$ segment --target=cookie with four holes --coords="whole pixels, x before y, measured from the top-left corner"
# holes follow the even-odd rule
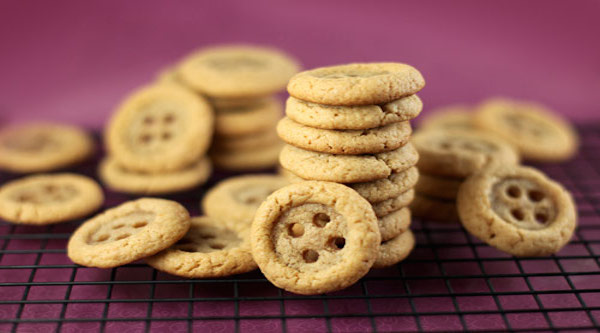
[[[548,162],[557,162],[569,159],[576,153],[579,140],[575,130],[567,121],[541,105],[530,102],[521,102],[502,99],[492,99],[481,105],[475,115],[474,120],[479,127],[497,135],[515,147],[525,160]]]
[[[286,115],[291,119],[298,123],[315,128],[325,129],[356,130],[374,128],[379,127],[398,122],[407,121],[417,117],[423,108],[423,103],[417,95],[410,95],[382,105],[348,106],[336,106],[313,103],[305,101],[292,97],[288,98],[286,104]]]
[[[348,106],[384,104],[408,95],[413,95],[424,87],[425,82],[420,72],[410,65],[398,63],[355,63],[350,64],[318,68],[299,73],[290,79],[287,88],[290,95],[298,99],[319,104]]]
[[[265,174],[263,175],[252,175],[240,176],[227,179],[219,183],[208,192],[203,199],[201,205],[204,213],[213,219],[231,228],[240,229],[244,229],[249,228],[256,211],[262,202],[273,192],[289,184],[289,182],[283,176],[269,175]]]
[[[294,121],[289,118],[285,117],[277,124],[277,131],[280,138],[288,144],[304,149],[312,151],[333,154],[342,154],[351,155],[380,153],[397,149],[407,143],[412,132],[411,126],[408,121],[392,123],[378,128],[359,130],[335,130],[319,129],[300,124]]]
[[[410,142],[405,145],[393,151],[369,155],[347,155],[331,154],[308,151],[289,145],[284,146],[279,157],[281,166],[302,178],[343,183],[360,183],[373,181],[389,177],[394,172],[398,173],[406,170],[415,165],[419,158],[419,154]]]
[[[116,112],[112,117],[107,129],[105,140],[109,151],[118,163],[127,169],[142,172],[164,172],[182,169],[198,161],[208,148],[212,137],[214,119],[211,107],[202,97],[176,85],[154,85],[140,88],[128,97],[118,108]]]
[[[460,188],[457,199],[458,210],[463,226],[474,236],[504,252],[517,256],[543,256],[558,252],[570,239],[576,226],[576,209],[571,195],[559,184],[546,177],[543,173],[533,168],[516,166],[500,166],[487,169],[468,178]]]
[[[253,221],[251,231],[252,253],[254,259],[267,279],[280,288],[299,294],[317,294],[335,291],[350,286],[367,273],[377,257],[381,240],[376,217],[367,201],[351,189],[341,184],[313,181],[307,181],[286,186],[272,193],[260,206]]]
[[[219,221],[206,216],[192,218],[190,227],[185,236],[172,246],[152,256],[145,259],[146,263],[155,269],[178,276],[189,278],[208,278],[229,276],[249,272],[257,267],[252,257],[249,236],[249,230],[241,230],[227,227]]]
[[[197,162],[181,170],[159,173],[147,173],[128,170],[119,165],[117,161],[111,157],[107,157],[99,164],[99,175],[103,183],[111,189],[115,191],[134,194],[154,195],[161,194],[166,194],[186,191],[206,182],[211,174],[212,170],[210,159],[206,157],[202,158]]]
[[[407,230],[399,235],[389,240],[382,242],[380,247],[379,254],[373,265],[373,268],[383,268],[392,266],[406,259],[414,248],[416,243],[414,235],[411,230]]]
[[[474,116],[473,108],[466,105],[451,105],[434,110],[419,123],[419,130],[454,130],[471,131],[479,129],[473,120]]]
[[[273,48],[248,45],[222,45],[202,49],[192,54],[182,61],[178,68],[178,74],[182,81],[200,93],[216,98],[229,99],[258,97],[275,93],[283,89],[288,81],[298,70],[299,66],[296,60],[280,51]]]
[[[73,126],[50,123],[33,123],[10,126],[0,130],[0,169],[21,173],[28,173],[49,171],[68,167],[82,161],[90,156],[94,149],[94,144],[92,139],[85,131]]]
[[[420,158],[417,166],[422,173],[447,177],[466,177],[490,164],[518,164],[519,158],[513,147],[495,136],[479,132],[453,131],[430,131],[426,130],[417,132],[412,138],[412,142],[418,151]]]
[[[88,177],[76,174],[64,173],[60,174],[50,174],[30,176],[8,182],[0,187],[0,217],[7,221],[22,224],[44,225],[68,221],[84,217],[94,212],[103,204],[104,196],[101,188],[95,181]]]
[[[106,211],[86,221],[72,234],[67,247],[67,254],[72,261],[83,266],[105,268],[117,267],[155,254],[171,246],[184,236],[190,226],[190,219],[188,211],[182,206],[176,202],[162,199],[144,198],[133,201],[130,201]]]

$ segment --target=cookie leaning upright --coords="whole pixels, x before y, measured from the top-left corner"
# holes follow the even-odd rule
[[[274,192],[261,205],[256,213],[251,229],[252,255],[264,275],[276,286],[295,293],[304,294],[316,294],[335,291],[350,286],[367,273],[377,258],[381,239],[377,224],[377,219],[368,202],[354,191],[344,185],[327,182],[308,181],[289,185]]]
[[[273,95],[284,89],[289,79],[297,72],[299,67],[297,61],[283,52],[270,47],[247,45],[223,45],[201,49],[185,58],[178,67],[176,74],[182,84],[202,95],[206,96],[216,111],[215,136],[210,154],[217,168],[231,170],[264,169],[275,165],[281,144],[275,137],[275,125],[282,115],[282,104]]]
[[[280,162],[284,172],[291,181],[312,180],[331,181],[345,184],[355,189],[368,200],[377,216],[380,233],[384,242],[394,239],[401,242],[413,240],[410,246],[387,246],[384,252],[397,250],[394,255],[380,254],[390,260],[381,261],[379,267],[392,265],[405,258],[414,247],[414,238],[399,236],[408,231],[412,215],[407,207],[414,198],[414,186],[418,178],[418,171],[415,166],[419,158],[417,151],[409,141],[412,131],[409,121],[420,114],[423,104],[415,93],[422,89],[425,83],[420,73],[409,65],[397,63],[362,63],[319,68],[297,74],[289,81],[288,90],[291,96],[286,103],[286,117],[279,122],[277,130],[281,139],[287,143],[280,155]]]

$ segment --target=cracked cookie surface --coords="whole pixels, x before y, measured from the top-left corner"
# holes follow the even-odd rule
[[[252,257],[249,236],[249,230],[244,231],[228,228],[219,221],[206,216],[192,218],[190,227],[185,236],[172,246],[152,256],[145,259],[146,263],[155,269],[175,275],[188,278],[201,278],[222,277],[249,272],[257,267]]]
[[[8,221],[15,223],[43,225],[73,220],[91,214],[101,206],[104,200],[104,196],[101,188],[95,181],[88,177],[76,174],[64,173],[60,174],[50,174],[29,176],[6,183],[0,187],[0,217]]]
[[[367,201],[351,189],[343,185],[329,182],[307,181],[286,186],[270,195],[257,211],[251,230],[252,254],[259,267],[268,280],[280,288],[299,294],[316,294],[340,290],[354,283],[368,272],[376,258],[381,240],[376,217]]]
[[[538,256],[549,255],[558,251],[570,240],[576,226],[576,209],[571,195],[559,184],[551,180],[538,170],[528,167],[505,166],[487,169],[467,179],[460,189],[457,198],[458,211],[464,227],[474,236],[504,252],[518,256]]]

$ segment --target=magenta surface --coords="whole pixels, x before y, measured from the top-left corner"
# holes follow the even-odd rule
[[[402,61],[413,65],[423,72],[428,84],[421,94],[427,110],[450,103],[475,103],[488,96],[503,95],[540,101],[573,119],[598,121],[600,100],[600,45],[598,41],[600,1],[476,1],[356,1],[330,2],[313,0],[293,1],[199,1],[185,0],[176,2],[148,0],[56,1],[36,1],[5,0],[0,3],[0,121],[39,119],[59,120],[99,127],[123,97],[134,88],[151,80],[159,70],[173,63],[193,49],[215,43],[246,42],[275,45],[298,57],[306,68],[357,61]]]

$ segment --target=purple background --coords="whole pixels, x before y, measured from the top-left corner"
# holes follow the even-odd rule
[[[577,120],[598,119],[600,100],[600,19],[600,1],[347,1],[331,3],[310,0],[298,1],[29,1],[5,1],[0,2],[0,120],[52,119],[100,127],[120,99],[137,86],[151,80],[159,69],[174,62],[193,49],[209,44],[241,41],[275,45],[297,56],[306,68],[355,61],[400,61],[410,63],[422,71],[428,85],[421,94],[427,109],[453,102],[476,102],[488,96],[501,95],[538,100]]]

